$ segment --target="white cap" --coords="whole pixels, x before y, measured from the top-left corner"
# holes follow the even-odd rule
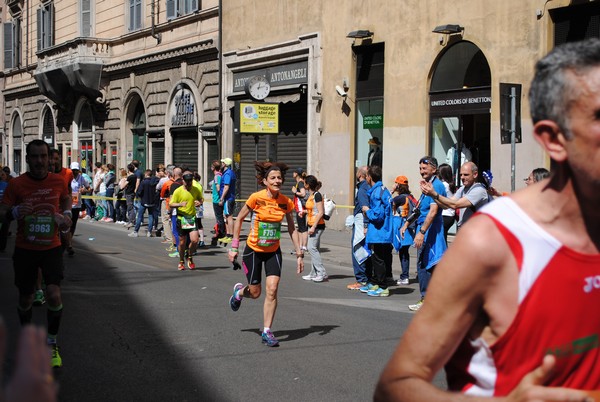
[[[80,167],[78,162],[72,162],[70,165],[70,169],[73,170],[80,170]]]

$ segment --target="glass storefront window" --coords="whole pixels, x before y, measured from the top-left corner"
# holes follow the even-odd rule
[[[377,99],[375,100],[365,100],[357,101],[356,143],[356,154],[355,167],[359,167],[368,164],[369,154],[371,147],[377,147],[368,143],[373,138],[377,138],[381,144],[379,147],[382,152],[384,140],[383,135],[383,99]]]

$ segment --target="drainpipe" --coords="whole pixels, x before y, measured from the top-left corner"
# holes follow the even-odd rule
[[[152,0],[151,3],[151,36],[157,40],[157,44],[161,43],[162,36],[161,38],[161,33],[155,32],[155,24],[156,4],[156,0]]]

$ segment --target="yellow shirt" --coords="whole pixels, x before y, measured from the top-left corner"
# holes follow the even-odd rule
[[[189,191],[185,188],[185,185],[182,185],[176,189],[172,196],[170,200],[170,204],[178,204],[184,201],[188,201],[185,207],[177,207],[178,215],[191,216],[195,216],[195,208],[194,201],[197,200],[201,202],[203,199],[200,190],[196,187],[192,185]]]

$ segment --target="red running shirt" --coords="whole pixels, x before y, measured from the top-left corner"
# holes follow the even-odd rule
[[[58,233],[58,227],[54,220],[54,213],[63,213],[59,209],[61,198],[70,196],[63,177],[57,174],[50,173],[44,180],[35,180],[25,173],[10,181],[6,189],[2,203],[11,207],[26,203],[32,204],[33,212],[18,222],[16,241],[16,247],[34,250],[45,250],[57,247],[61,245]]]
[[[481,339],[465,339],[446,366],[449,388],[466,394],[484,396],[504,396],[514,389],[525,375],[539,366],[546,354],[553,354],[557,360],[557,366],[546,385],[586,390],[600,389],[600,300],[600,254],[582,254],[566,247],[539,226],[510,198],[502,197],[478,211],[491,217],[512,251],[519,270],[519,306],[515,318],[505,333],[491,347]]]

